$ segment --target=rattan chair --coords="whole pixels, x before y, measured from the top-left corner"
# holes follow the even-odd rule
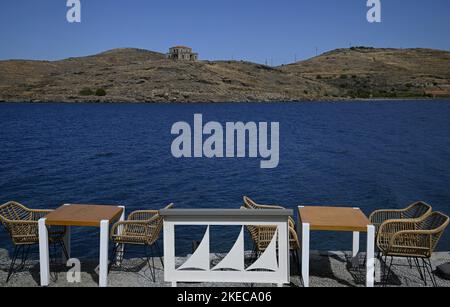
[[[431,257],[440,239],[448,225],[450,220],[448,216],[438,212],[434,212],[426,215],[419,219],[411,219],[389,220],[383,223],[380,227],[377,239],[377,246],[384,258],[384,262],[388,270],[385,279],[385,286],[387,283],[391,273],[391,269],[394,261],[394,257],[406,258],[413,259],[423,281],[427,286],[427,274],[429,275],[434,286],[438,286],[436,280],[432,273],[433,269],[431,261]],[[390,265],[387,261],[390,256]],[[422,259],[422,265],[419,264]]]
[[[287,208],[277,205],[265,205],[259,204],[255,202],[250,198],[246,196],[243,197],[244,201],[244,206],[249,209],[285,209]],[[295,229],[295,222],[293,218],[291,217],[289,217],[289,226]]]
[[[131,213],[126,221],[116,223],[111,230],[111,240],[115,243],[114,247],[112,260],[117,264],[121,265],[124,255],[124,249],[126,245],[144,246],[145,254],[152,276],[154,283],[156,279],[154,259],[155,254],[154,247],[156,247],[161,263],[163,266],[163,261],[161,257],[161,251],[159,247],[158,241],[163,225],[163,221],[158,210],[145,210],[141,211],[136,211]],[[171,204],[163,209],[169,209],[173,207],[173,204]],[[151,260],[152,266],[150,263]]]
[[[11,262],[6,282],[8,283],[14,272],[24,267],[28,258],[30,247],[39,244],[39,240],[38,221],[53,210],[33,210],[26,207],[19,203],[11,201],[0,206],[0,221],[8,233],[14,246],[13,256]],[[63,241],[66,229],[63,227],[53,227],[49,229],[49,243],[54,244],[58,244],[62,247],[65,254],[67,254]],[[18,267],[14,267],[20,255],[21,259],[21,263]]]
[[[263,252],[264,252],[272,240],[275,234],[276,228],[275,226],[248,226],[246,227],[249,232],[251,237],[254,244],[254,256],[256,257]],[[293,219],[289,216],[289,246],[294,258],[295,262],[299,265],[299,259],[298,250],[300,249],[300,245],[297,233],[295,227],[295,223]],[[244,195],[244,206],[243,208],[255,210],[274,209],[284,209],[286,208],[276,205],[264,205],[258,204],[248,197]]]
[[[369,218],[370,222],[376,227],[376,232],[378,232],[379,228],[385,221],[395,219],[395,220],[404,219],[415,219],[420,218],[432,212],[432,207],[424,202],[420,201],[415,203],[414,203],[404,209],[396,210],[378,210],[372,213]]]

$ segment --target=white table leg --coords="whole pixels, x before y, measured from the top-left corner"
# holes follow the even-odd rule
[[[357,257],[359,252],[360,246],[360,233],[358,232],[353,232],[353,249],[352,256],[353,258]]]
[[[367,269],[366,286],[369,287],[374,287],[375,281],[375,228],[372,224],[368,226],[367,237]]]
[[[171,283],[173,288],[177,286],[177,281],[174,276],[175,272],[175,223],[166,221],[164,219],[164,276],[164,280]]]
[[[164,277],[166,282],[171,282],[171,287],[176,287],[177,283],[174,279],[173,274],[175,270],[175,227],[174,223],[170,222],[164,221],[163,228],[164,236],[163,241],[164,239]]]
[[[99,286],[102,287],[107,287],[108,281],[107,274],[108,276],[108,257],[109,235],[109,221],[107,220],[102,220],[100,226],[100,254],[99,277]]]
[[[49,285],[50,268],[49,261],[49,248],[48,231],[46,225],[46,220],[47,219],[43,218],[38,221],[39,239],[40,266],[40,272],[41,286],[45,287]]]
[[[310,224],[308,223],[303,223],[302,226],[302,275],[304,286],[305,287],[309,287],[309,272],[310,244]]]

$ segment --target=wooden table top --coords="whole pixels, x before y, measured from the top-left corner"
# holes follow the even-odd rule
[[[100,227],[101,220],[115,221],[119,219],[123,212],[123,208],[115,206],[93,205],[80,205],[72,204],[62,206],[46,216],[46,225],[52,226],[68,226],[91,227]]]
[[[299,216],[301,223],[310,223],[310,230],[325,231],[334,231],[357,232],[367,232],[367,227],[372,224],[366,216],[360,209],[339,207],[322,207],[306,206],[304,207],[299,207]]]

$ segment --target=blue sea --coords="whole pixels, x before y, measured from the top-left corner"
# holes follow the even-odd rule
[[[56,208],[65,203],[125,205],[128,212],[140,209],[158,209],[172,202],[179,208],[240,208],[244,194],[253,198],[258,202],[294,208],[299,205],[321,205],[359,207],[367,214],[378,208],[402,208],[415,201],[424,200],[436,209],[450,215],[450,101],[384,101],[376,102],[230,104],[0,104],[0,204],[14,199],[32,208]],[[178,121],[192,122],[195,113],[202,113],[204,121],[233,122],[280,122],[280,164],[276,169],[260,169],[260,159],[175,159],[171,153],[171,126]],[[97,229],[77,228],[72,230],[72,252],[75,257],[92,258],[97,257],[99,241]],[[351,250],[351,234],[326,232],[313,234],[311,248],[321,250]],[[177,231],[177,253],[184,254],[191,252],[192,241],[201,239],[202,229],[194,228],[190,231]],[[214,231],[213,245],[214,251],[225,251],[233,244],[237,229]],[[7,233],[0,229],[0,248],[11,248]],[[450,229],[439,245],[439,250],[450,250]]]

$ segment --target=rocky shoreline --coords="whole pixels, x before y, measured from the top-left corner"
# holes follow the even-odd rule
[[[349,259],[350,252],[313,252],[311,256],[311,287],[364,287],[365,273],[363,262],[361,257],[360,265],[355,267]],[[164,282],[163,269],[158,259],[155,260],[156,270],[156,282],[153,282],[148,267],[144,259],[129,259],[124,262],[122,269],[113,268],[109,276],[109,286],[118,287],[167,287],[171,285]],[[32,260],[19,272],[14,275],[9,283],[5,283],[10,259],[7,250],[0,249],[0,287],[39,287],[39,264],[38,260]],[[66,273],[68,269],[63,266],[53,267],[50,287],[98,287],[98,276],[95,271],[96,262],[82,262],[81,283],[75,284],[67,282]],[[406,260],[397,259],[396,263],[402,265],[393,267],[393,274],[388,284],[389,287],[420,287],[424,286],[416,270],[408,267]],[[186,284],[182,283],[181,287],[249,287],[253,286],[272,287],[277,285],[224,284],[218,283],[213,284],[193,283]],[[450,252],[440,252],[433,255],[432,261],[434,266],[450,262]],[[285,286],[294,287],[301,287],[302,283],[296,266],[291,263],[291,284]],[[450,287],[450,281],[437,278],[439,287]],[[212,259],[219,259],[222,255],[217,255]]]

